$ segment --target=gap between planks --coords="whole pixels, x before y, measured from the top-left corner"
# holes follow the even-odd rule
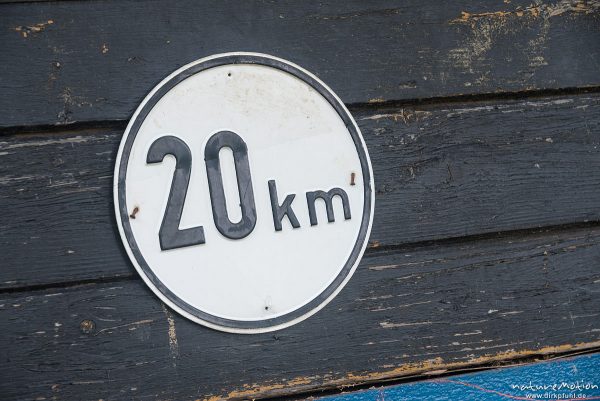
[[[553,89],[531,90],[512,92],[483,93],[437,97],[398,100],[374,101],[345,104],[352,113],[378,110],[382,108],[398,108],[414,106],[426,106],[431,105],[440,106],[461,103],[470,103],[474,104],[486,102],[547,98],[600,93],[600,86],[581,87]],[[66,134],[82,130],[92,133],[96,130],[106,129],[125,130],[128,120],[93,120],[89,121],[74,121],[64,124],[0,127],[0,136],[8,135],[43,134]]]
[[[586,221],[532,228],[519,229],[457,237],[451,237],[437,240],[433,240],[410,242],[393,245],[379,246],[374,246],[370,242],[365,252],[365,256],[374,256],[380,253],[392,251],[410,251],[421,247],[432,246],[465,245],[492,239],[499,240],[520,238],[524,239],[542,234],[545,235],[550,235],[562,232],[573,231],[584,229],[591,229],[600,227],[600,221]],[[139,280],[139,276],[132,270],[132,274],[122,275],[124,274],[87,279],[57,282],[52,283],[0,288],[0,294],[6,294],[32,292],[43,291],[54,289],[62,289],[101,284],[108,283],[115,283],[135,280]]]

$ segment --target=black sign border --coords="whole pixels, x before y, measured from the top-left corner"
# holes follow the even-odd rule
[[[361,135],[348,111],[329,89],[311,75],[293,65],[287,63],[282,60],[255,54],[228,54],[206,60],[192,65],[178,73],[160,86],[144,104],[127,132],[119,163],[117,196],[119,215],[127,243],[139,266],[155,288],[180,309],[204,322],[229,330],[252,331],[266,331],[270,328],[276,328],[303,317],[320,308],[328,299],[344,282],[360,257],[369,232],[371,218],[372,202],[371,173],[369,159]],[[364,206],[360,230],[352,251],[343,268],[338,275],[323,292],[301,307],[284,315],[268,319],[253,321],[242,321],[223,318],[207,313],[192,306],[181,299],[167,288],[151,270],[138,248],[129,222],[130,216],[126,202],[125,181],[130,152],[138,131],[148,114],[162,97],[182,81],[198,73],[216,66],[247,64],[267,66],[289,73],[307,83],[328,101],[342,119],[351,135],[361,163],[364,191]]]

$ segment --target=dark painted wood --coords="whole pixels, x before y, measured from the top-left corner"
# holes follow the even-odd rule
[[[600,228],[596,223],[600,218],[600,94],[584,94],[582,88],[600,88],[600,4],[599,0],[535,2],[521,0],[480,2],[394,1],[295,2],[291,0],[115,1],[99,0],[0,4],[0,133],[0,322],[0,399],[68,400],[249,398],[297,394],[301,392],[449,372],[528,357],[600,348]],[[238,50],[269,53],[289,59],[317,74],[349,104],[366,138],[375,171],[377,202],[371,245],[355,276],[333,302],[308,320],[281,332],[248,336],[220,333],[195,324],[164,307],[139,278],[123,251],[114,220],[111,185],[114,156],[126,121],[148,91],[174,69],[208,54]],[[554,97],[515,100],[533,89]],[[451,103],[419,105],[418,99],[444,97]],[[60,126],[76,122],[80,128],[58,132]],[[456,103],[460,95],[471,95],[469,103]],[[505,93],[492,100],[483,94]],[[34,134],[6,135],[36,129]]]
[[[373,247],[551,225],[599,220],[600,211],[600,96],[583,96],[488,103],[437,105],[415,109],[388,109],[360,110],[353,112],[365,136],[373,163],[376,186],[376,209],[371,241]],[[65,134],[16,135],[0,141],[0,202],[5,213],[0,224],[0,252],[4,260],[0,275],[0,288],[6,288],[131,275],[133,270],[122,248],[115,222],[112,201],[112,177],[114,159],[121,135],[118,130],[101,129]]]
[[[346,103],[360,103],[457,95],[600,85],[600,30],[598,1],[547,1],[534,6],[530,0],[476,2],[466,0],[447,2],[414,0],[406,1],[321,1],[215,0],[170,2],[158,0],[144,2],[104,0],[7,4],[0,5],[0,37],[2,60],[0,67],[0,127],[128,119],[141,100],[161,79],[180,66],[207,55],[231,51],[258,51],[280,56],[297,63],[318,75],[337,92]]]
[[[30,292],[0,295],[0,321],[4,322],[0,339],[0,392],[4,400],[42,399],[55,400],[142,399],[146,400],[203,399],[212,395],[250,398],[349,385],[429,372],[443,372],[512,358],[600,347],[600,269],[600,228],[584,228],[474,241],[458,241],[441,245],[406,247],[365,256],[353,279],[331,303],[310,319],[279,332],[257,335],[234,335],[214,331],[193,323],[166,309],[139,279]]]

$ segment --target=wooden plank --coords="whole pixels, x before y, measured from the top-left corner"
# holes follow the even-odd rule
[[[497,401],[509,399],[525,400],[530,399],[548,400],[553,399],[573,400],[578,399],[600,399],[600,388],[597,369],[600,364],[600,354],[594,354],[516,367],[486,371],[414,383],[346,393],[338,395],[313,399],[321,401],[346,401],[409,400],[418,401],[439,400],[464,400]]]
[[[0,295],[0,312],[3,334],[0,338],[0,390],[5,400],[42,399],[68,400],[93,399],[200,399],[212,397],[253,398],[379,381],[392,378],[453,370],[523,357],[600,347],[600,271],[596,268],[600,257],[600,228],[584,228],[492,239],[402,248],[368,255],[343,291],[324,309],[306,321],[279,332],[256,335],[236,335],[217,332],[190,322],[165,308],[140,280],[133,280]]]
[[[143,8],[134,0],[116,2],[105,0],[11,4],[0,5],[0,40],[4,62],[0,68],[0,127],[63,124],[79,121],[127,120],[143,97],[165,76],[180,66],[207,55],[231,51],[258,51],[280,56],[297,63],[318,75],[337,92],[347,104],[484,93],[594,86],[600,85],[598,70],[600,66],[600,2],[596,0],[539,2],[534,5],[528,0],[481,2],[463,0],[450,2],[412,0],[401,2],[392,0],[364,1],[315,1],[298,3],[292,0],[272,2],[261,0],[185,0],[174,5],[164,0],[145,1]]]
[[[373,163],[377,193],[374,225],[371,237],[371,248],[501,231],[597,220],[600,216],[600,151],[598,147],[600,130],[600,95],[486,103],[432,105],[416,109],[358,109],[354,113],[365,136]],[[0,251],[5,261],[0,273],[0,288],[6,288],[131,275],[133,271],[122,248],[114,220],[112,201],[112,175],[114,160],[121,134],[119,130],[100,129],[64,134],[17,135],[0,142],[0,197],[5,214],[0,224]]]

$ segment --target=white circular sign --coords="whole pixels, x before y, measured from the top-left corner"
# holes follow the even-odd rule
[[[115,206],[119,230],[129,257],[145,282],[165,303],[189,319],[212,328],[230,332],[251,333],[271,331],[292,325],[315,313],[337,294],[353,274],[365,249],[371,226],[374,207],[373,174],[366,146],[357,125],[339,98],[315,76],[300,67],[279,58],[255,53],[228,53],[202,59],[180,68],[155,87],[134,113],[123,137],[116,160],[114,188]]]

